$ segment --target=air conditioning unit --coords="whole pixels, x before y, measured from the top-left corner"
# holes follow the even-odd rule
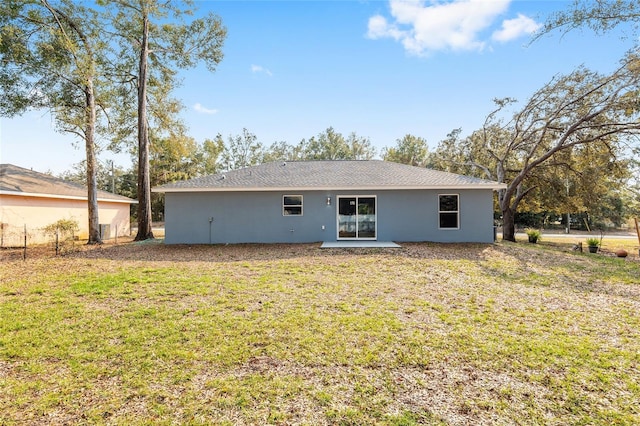
[[[100,238],[103,240],[111,238],[110,224],[99,224],[100,234]]]

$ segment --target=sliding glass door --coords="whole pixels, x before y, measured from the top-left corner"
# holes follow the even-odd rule
[[[338,196],[338,239],[364,239],[375,240],[377,236],[376,209],[376,196]]]

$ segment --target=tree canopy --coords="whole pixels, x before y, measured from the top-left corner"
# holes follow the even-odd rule
[[[604,34],[624,24],[630,24],[632,31],[636,33],[640,30],[640,4],[635,0],[574,0],[568,8],[551,14],[537,34],[534,39],[555,31],[566,33],[579,28],[587,27],[599,34]]]
[[[110,45],[103,35],[99,13],[81,3],[65,0],[55,2],[26,0],[6,0],[0,6],[0,114],[6,116],[19,115],[31,108],[49,110],[54,118],[57,130],[75,135],[84,142],[86,157],[86,183],[88,190],[88,204],[89,244],[101,243],[98,218],[96,162],[97,136],[108,131],[106,110],[114,106],[113,87],[105,76],[106,60],[109,56]]]
[[[213,14],[193,19],[193,1],[175,3],[156,0],[100,0],[91,4],[66,0],[7,0],[0,5],[0,91],[0,114],[8,116],[20,114],[30,108],[45,108],[50,110],[56,122],[58,130],[75,134],[85,141],[89,219],[89,243],[100,243],[97,202],[96,138],[98,134],[109,134],[110,147],[120,149],[119,144],[135,135],[138,172],[138,239],[152,238],[149,160],[150,132],[157,139],[167,136],[182,138],[185,129],[176,116],[183,106],[170,95],[178,83],[177,70],[203,63],[213,72],[222,58],[222,46],[227,33],[220,18]]]
[[[218,144],[223,144],[224,148],[222,152],[222,162],[224,170],[232,170],[255,165],[262,163],[265,151],[262,143],[258,142],[256,135],[243,128],[241,135],[231,136],[228,137],[228,144],[224,145],[222,140],[222,136],[218,134],[216,140]]]
[[[157,130],[166,130],[173,136],[180,136],[180,126],[175,116],[182,106],[169,96],[178,83],[176,76],[177,70],[192,67],[201,62],[211,71],[215,71],[217,64],[223,59],[222,48],[226,35],[226,30],[218,16],[212,13],[202,18],[190,19],[194,11],[193,2],[174,3],[157,0],[100,0],[106,9],[109,23],[119,40],[119,55],[113,73],[119,75],[124,86],[123,95],[128,98],[135,94],[136,103],[138,170],[138,233],[135,240],[153,239],[149,148],[150,144],[149,115],[157,122]],[[154,101],[149,103],[149,96],[154,96]]]
[[[565,34],[578,29],[587,28],[600,35],[605,35],[617,29],[619,37],[624,40],[630,40],[633,44],[630,50],[630,55],[637,55],[639,46],[638,42],[640,33],[640,4],[635,0],[573,0],[569,7],[550,15],[542,27],[535,35],[533,41],[545,35],[557,32]],[[625,187],[623,195],[626,204],[636,206],[636,207],[628,207],[638,215],[640,210],[637,206],[640,201],[640,191],[635,190],[638,184],[637,180],[632,179]],[[640,156],[640,148],[633,146],[627,148],[632,159]],[[635,171],[633,175],[638,176],[639,169],[637,161],[632,160],[627,163],[628,168]]]
[[[359,136],[353,132],[346,138],[332,127],[329,127],[318,135],[307,140],[302,140],[300,144],[301,145],[302,159],[307,160],[367,160],[375,157],[375,149],[371,144],[368,138]]]
[[[623,61],[621,66],[611,74],[603,75],[581,68],[569,74],[556,77],[540,89],[518,110],[509,117],[507,110],[516,103],[513,99],[496,99],[496,109],[489,114],[482,129],[475,132],[468,138],[460,139],[458,130],[439,145],[435,154],[435,161],[440,167],[451,171],[475,174],[507,184],[507,189],[499,192],[499,205],[504,221],[503,239],[515,241],[514,216],[521,202],[548,179],[549,174],[543,170],[553,167],[560,167],[568,172],[575,164],[576,158],[594,160],[602,157],[609,162],[623,153],[626,144],[633,143],[633,137],[640,133],[640,113],[636,99],[640,84],[640,62],[636,56],[631,55]],[[587,179],[594,179],[586,171],[584,163],[581,168]]]
[[[256,135],[244,128],[241,135],[229,135],[225,145],[221,135],[216,136],[216,140],[220,146],[224,144],[224,149],[222,153],[222,167],[227,170],[236,169],[271,161],[335,160],[366,160],[371,159],[375,156],[376,150],[371,144],[369,138],[360,136],[353,132],[349,134],[346,138],[332,127],[308,139],[301,140],[298,144],[292,145],[284,141],[275,142],[267,147],[259,141]]]
[[[383,149],[382,156],[384,160],[394,162],[422,167],[427,166],[429,154],[427,140],[408,134],[401,139],[397,139],[395,147],[387,147]]]

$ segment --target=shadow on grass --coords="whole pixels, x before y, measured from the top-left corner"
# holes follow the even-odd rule
[[[608,297],[612,296],[640,302],[640,281],[637,280],[640,263],[638,258],[617,258],[614,253],[606,252],[595,254],[577,252],[570,243],[545,242],[544,244],[503,243],[501,249],[503,261],[499,263],[483,263],[482,268],[488,274],[502,280],[539,288],[563,288],[575,293],[604,295]]]

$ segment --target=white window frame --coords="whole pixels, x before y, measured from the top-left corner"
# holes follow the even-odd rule
[[[303,216],[303,206],[304,202],[303,199],[303,195],[283,195],[282,198],[282,215],[285,216]],[[285,204],[285,199],[288,197],[299,197],[300,199],[300,204]],[[300,209],[300,214],[296,214],[286,213],[286,208],[290,208],[291,207],[299,207]]]
[[[438,230],[460,230],[460,195],[457,193],[446,193],[444,194],[438,194],[438,214],[437,218],[438,222]],[[449,211],[439,209],[441,204],[440,199],[444,196],[455,196],[457,199],[457,210],[453,210]],[[455,213],[456,215],[456,227],[441,227],[441,216],[444,212],[448,214]]]

